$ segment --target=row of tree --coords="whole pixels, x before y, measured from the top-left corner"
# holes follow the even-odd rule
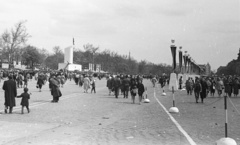
[[[45,48],[40,49],[34,46],[27,45],[27,40],[31,37],[28,33],[25,25],[26,21],[21,21],[14,26],[11,30],[7,30],[2,34],[0,39],[1,57],[1,62],[8,62],[13,67],[13,61],[19,62],[20,61],[25,65],[26,65],[30,68],[38,67],[43,68],[58,69],[58,63],[63,63],[64,59],[64,55],[62,49],[58,46],[53,47],[53,53],[49,53]],[[160,75],[164,73],[168,74],[172,72],[172,67],[168,65],[164,64],[156,64],[149,62],[145,60],[138,62],[133,58],[129,56],[125,55],[121,55],[115,52],[109,50],[105,50],[101,51],[99,47],[95,47],[91,44],[87,44],[83,46],[83,50],[78,48],[74,49],[73,56],[73,62],[76,64],[81,64],[85,68],[90,63],[96,64],[96,62],[101,65],[101,69],[108,72],[115,73],[140,74],[158,74]]]
[[[227,64],[226,66],[220,66],[218,69],[216,74],[219,75],[240,75],[240,50],[239,48],[238,58],[236,59],[234,59]]]

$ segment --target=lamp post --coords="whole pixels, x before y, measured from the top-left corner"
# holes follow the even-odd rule
[[[173,73],[171,73],[170,78],[169,86],[169,90],[173,91],[172,92],[173,102],[173,108],[172,106],[169,110],[169,112],[174,113],[178,113],[179,111],[175,104],[175,98],[174,89],[176,90],[178,89],[178,85],[177,76],[175,72],[176,66],[176,46],[174,44],[175,40],[171,40],[172,43],[170,47],[171,49],[173,60]]]

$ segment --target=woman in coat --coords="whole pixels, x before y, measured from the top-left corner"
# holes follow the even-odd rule
[[[139,100],[139,105],[140,105],[142,100],[144,91],[145,91],[144,86],[141,79],[140,81],[139,79],[139,82],[137,86],[138,90]]]
[[[195,95],[196,103],[198,103],[199,95],[200,97],[200,92],[202,92],[202,87],[200,82],[199,79],[196,79],[194,86],[194,91]]]
[[[216,89],[220,98],[221,95],[222,93],[223,88],[224,90],[224,85],[222,79],[221,78],[217,78],[216,87]]]
[[[138,90],[137,85],[137,83],[135,79],[133,79],[131,80],[130,91],[133,103],[134,105],[135,101],[135,96],[136,96],[138,92],[137,88]]]
[[[207,94],[208,86],[206,81],[205,78],[201,78],[203,79],[200,81],[202,89],[200,93],[201,100],[202,104],[204,101],[203,101],[207,96]]]
[[[44,84],[43,75],[39,75],[37,82],[37,85],[39,89],[39,92],[41,92],[42,85]]]
[[[57,103],[59,101],[59,97],[63,96],[62,95],[62,94],[59,87],[60,87],[60,81],[54,76],[50,79],[51,83],[51,94],[53,97],[52,103]]]
[[[88,93],[88,89],[90,88],[90,80],[88,76],[85,76],[83,85],[84,89],[84,93]]]

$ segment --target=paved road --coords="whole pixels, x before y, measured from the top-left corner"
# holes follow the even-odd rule
[[[42,92],[38,92],[35,86],[35,81],[30,82],[29,88],[33,95],[31,96],[30,105],[31,112],[20,115],[20,99],[17,99],[17,107],[14,108],[13,114],[5,114],[2,112],[0,116],[0,144],[9,145],[24,145],[28,144],[35,145],[67,145],[98,144],[103,145],[107,144],[112,145],[118,144],[131,145],[136,144],[178,145],[188,145],[189,143],[185,136],[179,130],[156,100],[155,97],[168,109],[171,105],[171,97],[170,92],[167,92],[168,95],[164,97],[160,95],[162,90],[159,87],[153,88],[148,80],[144,80],[144,84],[148,87],[148,96],[152,103],[132,104],[130,99],[125,99],[121,96],[117,99],[113,96],[109,96],[106,86],[106,79],[96,82],[97,94],[83,93],[83,90],[72,82],[67,82],[63,89],[61,88],[63,95],[60,99],[60,103],[50,103],[51,97],[47,84],[44,86]],[[194,119],[187,115],[186,108],[182,107],[183,113],[173,115],[183,128],[193,139],[198,144],[213,144],[215,139],[221,137],[221,134],[212,138],[203,138],[199,137],[199,130],[203,128],[197,128],[199,123]],[[0,91],[0,103],[3,102],[3,91]],[[192,102],[190,107],[196,107]],[[21,88],[17,93],[22,93]],[[2,111],[4,106],[0,106]]]

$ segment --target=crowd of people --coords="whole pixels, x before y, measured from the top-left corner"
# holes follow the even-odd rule
[[[29,113],[30,112],[28,100],[31,94],[28,93],[28,82],[34,79],[37,81],[36,86],[39,90],[40,93],[42,88],[49,81],[49,87],[52,97],[53,95],[52,103],[57,103],[62,95],[60,88],[63,87],[67,79],[74,80],[75,84],[83,88],[85,94],[89,92],[96,93],[96,81],[94,75],[84,74],[83,73],[67,72],[69,73],[56,71],[50,72],[29,72],[21,71],[11,72],[7,71],[5,72],[0,72],[0,79],[7,78],[9,79],[4,82],[2,87],[5,92],[5,113],[7,113],[9,107],[9,113],[12,113],[12,109],[15,105],[15,97],[22,98],[21,104],[22,106],[22,113],[24,112],[23,108],[26,107]],[[220,98],[224,93],[230,97],[234,96],[237,97],[239,93],[240,85],[239,76],[220,76],[207,77],[203,76],[194,78],[190,77],[184,82],[182,75],[178,80],[179,86],[179,90],[186,89],[188,95],[194,95],[197,104],[200,98],[203,104],[205,98],[208,96],[214,97],[216,92]],[[169,84],[169,79],[166,75],[160,76],[151,76],[129,75],[125,75],[121,74],[119,75],[106,75],[107,83],[106,85],[109,91],[109,95],[114,94],[115,98],[119,98],[119,94],[124,96],[122,97],[127,99],[130,95],[131,97],[132,103],[135,103],[136,96],[138,96],[140,105],[144,97],[143,95],[146,90],[143,83],[143,78],[150,79],[154,88],[158,82],[162,88],[167,84]],[[21,95],[17,96],[17,88],[24,88],[24,91]],[[103,76],[98,76],[99,81]]]
[[[8,80],[4,81],[2,89],[4,90],[4,97],[5,101],[4,103],[5,107],[4,112],[7,113],[9,108],[9,113],[12,113],[12,110],[15,105],[16,107],[15,98],[22,98],[21,102],[22,110],[22,115],[24,112],[24,107],[26,107],[28,111],[29,114],[30,110],[29,107],[29,103],[28,101],[30,98],[31,93],[28,93],[28,82],[35,78],[36,82],[37,80],[36,86],[39,90],[40,93],[42,88],[42,87],[48,80],[49,84],[49,88],[52,96],[53,96],[52,103],[57,103],[62,95],[61,90],[60,92],[60,87],[62,87],[66,80],[67,79],[63,76],[67,75],[61,72],[44,72],[46,73],[40,72],[35,72],[15,71],[2,71],[0,74],[1,81],[2,79],[6,79]],[[22,88],[25,90],[24,91],[21,95],[17,96],[17,88]]]
[[[186,90],[188,95],[192,95],[192,93],[193,91],[196,99],[196,102],[197,104],[200,97],[203,104],[205,98],[209,96],[214,97],[216,92],[219,98],[220,97],[224,95],[228,95],[230,97],[235,96],[233,97],[237,97],[239,93],[240,86],[239,77],[237,76],[214,76],[210,77],[203,76],[199,77],[193,78],[190,77],[187,79],[185,84]],[[182,86],[181,81],[179,81],[179,86]]]
[[[121,93],[124,96],[122,97],[127,99],[130,93],[131,98],[133,105],[135,102],[135,98],[138,94],[139,100],[139,104],[141,104],[141,103],[144,98],[143,93],[145,92],[145,88],[143,83],[143,79],[141,76],[137,75],[136,76],[132,75],[119,75],[113,76],[115,75],[109,75],[111,76],[107,77],[107,83],[106,85],[109,91],[109,95],[114,94],[115,98],[118,98]]]

